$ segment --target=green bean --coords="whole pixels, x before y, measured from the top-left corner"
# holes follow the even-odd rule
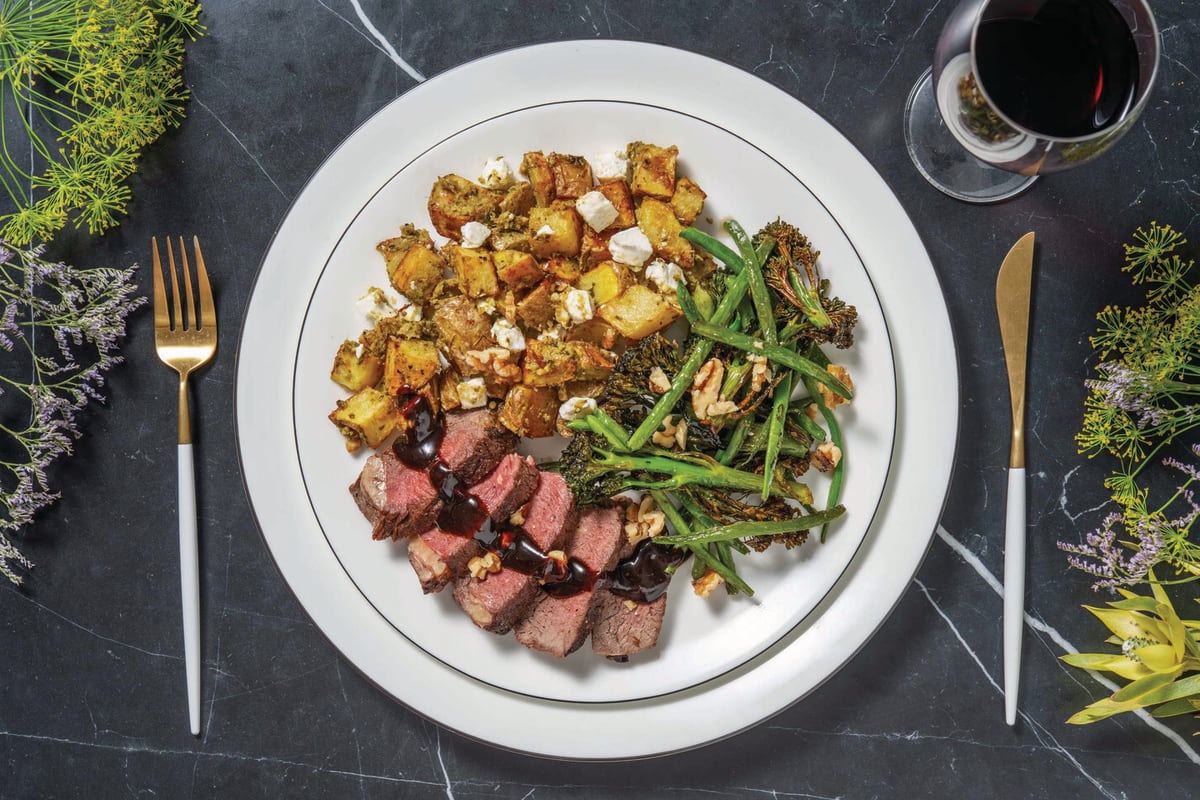
[[[700,247],[721,261],[732,271],[736,274],[740,274],[745,269],[745,264],[742,258],[725,244],[708,233],[693,227],[684,228],[680,234],[682,238]]]
[[[749,276],[749,293],[762,337],[769,344],[778,344],[777,329],[769,293],[762,274],[762,263],[748,234],[736,220],[728,219],[724,226],[737,245]]]
[[[688,534],[662,535],[655,540],[663,544],[680,545],[698,544],[747,538],[757,536],[766,536],[810,530],[815,527],[826,524],[844,514],[845,510],[843,506],[837,505],[821,511],[817,511],[792,519],[783,520],[747,521],[732,523]]]
[[[719,574],[726,582],[749,595],[753,595],[753,590],[736,573],[731,567],[725,564],[708,552],[704,545],[682,544],[678,545],[691,552],[696,559]],[[651,490],[650,493],[674,529],[682,536],[696,536],[665,493],[660,490]],[[660,536],[654,541],[662,541],[664,537]]]
[[[761,495],[764,501],[769,498],[779,452],[791,393],[792,377],[790,373],[784,375],[776,387],[768,423],[768,434],[765,455],[763,484]]]

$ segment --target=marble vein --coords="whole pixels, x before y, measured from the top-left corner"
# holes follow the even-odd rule
[[[164,653],[148,650],[137,646],[102,634],[75,621],[61,613],[37,601],[22,592],[14,592],[13,595],[26,600],[45,612],[57,618],[75,628],[103,641],[144,654],[151,657],[178,660],[182,659],[182,655]]]
[[[206,111],[234,141],[282,197],[286,200],[292,200],[266,170],[258,157],[251,153],[241,140],[210,107],[206,105],[193,89],[191,96],[191,100]]]
[[[374,45],[407,74],[416,81],[421,82],[426,80],[425,76],[405,60],[381,31],[374,25],[361,6],[358,0],[349,0],[358,19],[366,29],[374,41]],[[323,2],[320,5],[344,21],[347,20]]]
[[[936,530],[937,536],[976,571],[997,595],[1003,596],[1002,584],[975,554],[939,524]],[[1200,755],[1182,736],[1153,717],[1144,710],[1132,712],[1148,726],[1174,743],[1189,760],[1200,765]],[[1066,653],[1079,653],[1078,649],[1050,625],[1026,612],[1023,619],[1027,626],[1047,636]],[[965,643],[953,624],[930,597],[923,585],[918,582],[926,596],[964,645],[996,689],[1001,690],[971,649]],[[1089,671],[1090,675],[1099,683],[1112,691],[1117,691],[1117,685],[1098,673]],[[1026,715],[1022,712],[1022,717],[1028,720]]]

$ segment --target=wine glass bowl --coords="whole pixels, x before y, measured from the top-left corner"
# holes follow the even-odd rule
[[[990,202],[1011,197],[1027,188],[1038,175],[1076,167],[1102,154],[1133,126],[1145,106],[1156,76],[1159,56],[1159,31],[1145,0],[963,0],[945,22],[934,53],[933,64],[911,92],[905,114],[906,143],[915,165],[930,182],[947,194],[970,202]]]

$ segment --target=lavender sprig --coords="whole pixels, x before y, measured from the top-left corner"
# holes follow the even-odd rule
[[[43,259],[43,248],[20,249],[0,239],[0,348],[11,354],[0,361],[0,397],[4,397],[0,421],[0,574],[19,585],[22,580],[19,570],[32,567],[9,536],[32,522],[36,513],[59,497],[47,478],[47,468],[61,455],[72,453],[73,443],[80,435],[79,412],[93,400],[103,401],[105,373],[123,360],[117,352],[125,335],[128,315],[146,302],[132,282],[134,269],[81,269]]]

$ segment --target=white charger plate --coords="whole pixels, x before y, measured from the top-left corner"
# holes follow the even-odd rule
[[[768,84],[719,62],[664,47],[611,40],[532,46],[478,60],[422,84],[376,114],[331,155],[291,208],[262,264],[245,320],[238,364],[237,427],[246,486],[266,542],[288,584],[314,621],[351,662],[396,699],[451,728],[500,746],[557,757],[600,759],[639,757],[694,746],[750,726],[803,696],[841,666],[874,631],[908,585],[930,540],[947,488],[957,424],[956,360],[941,292],[919,238],[891,192],[858,152],[815,113]],[[780,214],[812,236],[836,293],[857,305],[863,318],[850,365],[859,389],[848,427],[847,518],[826,544],[744,560],[757,601],[703,603],[676,588],[656,655],[621,666],[580,653],[560,663],[474,629],[447,599],[421,597],[400,548],[371,541],[345,489],[360,467],[324,419],[338,394],[327,373],[336,345],[362,329],[352,305],[366,287],[386,279],[373,245],[406,222],[424,223],[424,201],[434,177],[454,170],[469,176],[490,156],[541,148],[591,155],[635,139],[680,145],[682,168],[709,192],[708,216],[735,215],[751,230]],[[903,365],[918,363],[921,379],[908,378]],[[921,431],[920,445],[905,444],[910,431]]]

